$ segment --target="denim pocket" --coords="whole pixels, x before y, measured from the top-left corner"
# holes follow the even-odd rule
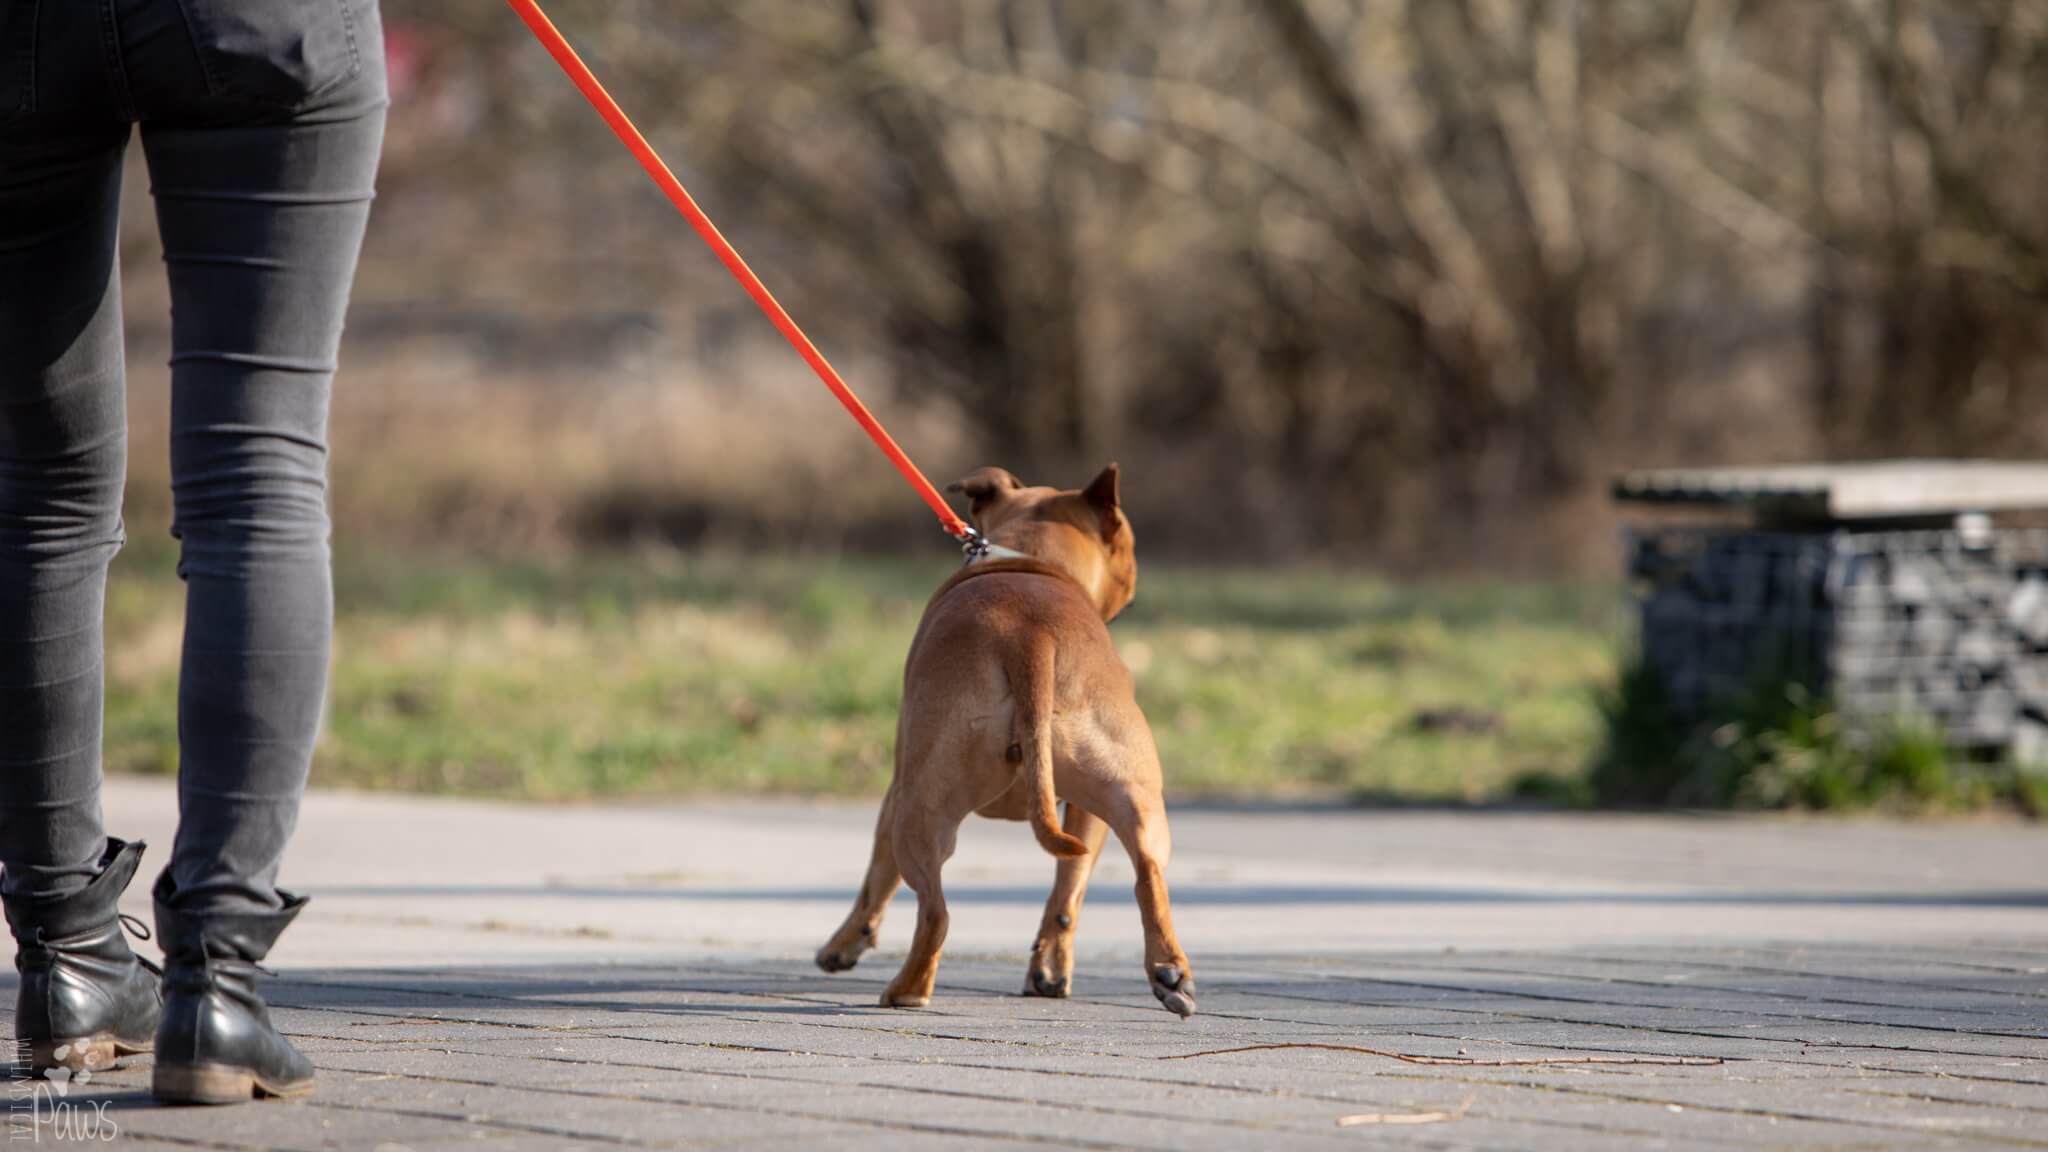
[[[35,103],[35,65],[38,0],[0,0],[0,122],[33,112]]]
[[[212,93],[287,108],[299,108],[328,89],[355,76],[362,65],[358,42],[359,22],[352,0],[179,0]]]

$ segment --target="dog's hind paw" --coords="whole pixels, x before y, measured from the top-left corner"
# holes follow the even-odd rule
[[[923,1008],[929,1005],[930,996],[905,993],[901,995],[885,989],[880,1000],[880,1006],[888,1008]]]
[[[1055,977],[1049,972],[1035,967],[1028,972],[1023,995],[1032,997],[1065,998],[1069,997],[1070,981],[1065,977]]]
[[[1171,964],[1164,964],[1150,970],[1148,975],[1154,995],[1164,1007],[1183,1018],[1193,1015],[1196,1009],[1195,992],[1195,982],[1191,976],[1184,975],[1180,968]]]

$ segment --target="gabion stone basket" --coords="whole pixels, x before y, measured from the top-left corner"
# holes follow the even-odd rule
[[[1625,531],[1631,592],[1638,600],[1642,659],[1660,683],[1678,720],[1704,720],[1715,705],[1770,679],[1796,680],[1830,696],[1848,718],[1866,724],[1908,720],[1938,724],[1956,746],[2048,761],[2048,531],[1967,529],[1796,533],[1689,526]]]
[[[1992,508],[2048,507],[2048,467],[1984,462],[1893,462],[1857,465],[1636,474],[1617,483],[1617,498],[1638,503],[1711,505],[1747,511],[1749,522],[1630,527],[1623,532],[1627,572],[1639,608],[1641,655],[1679,723],[1710,719],[1717,705],[1772,681],[1796,681],[1830,697],[1848,720],[1862,728],[1903,721],[1937,725],[1957,748],[2032,764],[2048,764],[2048,530],[1994,526],[1985,513]]]

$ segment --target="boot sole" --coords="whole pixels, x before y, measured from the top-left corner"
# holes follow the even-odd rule
[[[214,1064],[165,1064],[160,1062],[154,1068],[152,1078],[152,1096],[162,1103],[214,1105],[238,1103],[261,1097],[292,1098],[310,1094],[315,1082],[311,1077],[298,1081],[270,1082],[245,1068]]]
[[[106,1070],[115,1066],[121,1057],[153,1052],[153,1041],[136,1043],[121,1040],[111,1033],[100,1033],[87,1037],[31,1042],[29,1074],[39,1076],[52,1069],[64,1068],[73,1072]]]

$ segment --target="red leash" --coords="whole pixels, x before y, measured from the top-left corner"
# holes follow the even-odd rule
[[[945,531],[973,546],[979,535],[951,507],[857,397],[684,188],[534,0],[507,0],[529,29],[717,257],[940,520]]]

